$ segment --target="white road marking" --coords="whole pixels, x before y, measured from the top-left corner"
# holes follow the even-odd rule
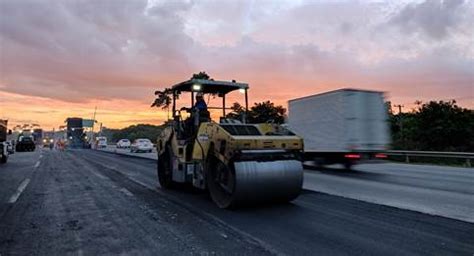
[[[146,184],[130,176],[128,176],[128,178],[136,183],[137,183],[142,186],[152,190],[154,190],[154,187]]]
[[[120,191],[128,196],[133,196],[133,195],[130,191],[125,188],[121,188]]]
[[[40,161],[38,160],[35,165],[34,167],[36,170],[39,166],[40,165]]]
[[[18,199],[23,191],[24,191],[28,184],[29,184],[30,180],[29,177],[22,182],[15,193],[16,194],[13,194],[8,202],[11,203],[15,203]]]

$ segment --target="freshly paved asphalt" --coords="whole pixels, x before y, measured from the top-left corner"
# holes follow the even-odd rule
[[[442,166],[388,163],[366,164],[356,165],[351,172],[333,168],[314,170],[305,172],[304,188],[309,190],[316,191],[358,200],[431,214],[474,223],[474,168],[450,167]]]
[[[311,191],[320,192],[363,201],[373,203],[411,210],[429,214],[451,218],[474,223],[474,168],[408,164],[382,162],[380,163],[355,165],[354,170],[346,171],[337,166],[309,170],[305,170],[304,188]],[[151,159],[157,159],[157,153],[130,153],[128,149],[119,149],[111,146],[104,151]]]
[[[381,170],[375,166],[363,166],[353,174],[332,169],[317,170],[304,175],[320,182],[318,189],[329,193],[323,193],[306,190],[293,203],[246,208],[232,211],[217,209],[206,193],[188,189],[177,191],[165,191],[159,187],[156,176],[156,162],[152,160],[89,150],[72,150],[64,152],[44,150],[13,155],[7,164],[0,166],[0,255],[86,255],[109,254],[144,255],[181,255],[185,254],[212,255],[263,255],[267,254],[300,255],[474,255],[474,224],[464,221],[392,207],[370,202],[380,194],[380,202],[392,197],[381,193],[384,189],[382,185],[410,187],[426,190],[431,189],[433,194],[426,193],[426,204],[439,202],[428,199],[437,193],[452,193],[453,198],[462,197],[452,201],[452,207],[464,211],[473,207],[469,201],[464,204],[458,204],[472,194],[472,178],[462,170],[447,175],[440,169],[433,168],[431,172],[422,169],[406,170],[397,165]],[[400,190],[403,197],[410,197],[419,190]],[[363,198],[364,187],[372,191],[372,198]],[[332,188],[343,184],[345,189]]]

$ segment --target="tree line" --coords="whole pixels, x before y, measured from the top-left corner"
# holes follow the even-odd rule
[[[394,114],[388,101],[389,122],[392,138],[392,148],[403,150],[438,151],[447,151],[474,152],[474,110],[463,108],[457,105],[455,101],[432,101],[425,103],[417,102],[418,107],[411,112]]]
[[[121,129],[114,129],[104,128],[101,135],[107,137],[108,141],[112,143],[116,143],[119,139],[128,139],[133,142],[136,139],[141,138],[145,138],[150,139],[150,141],[154,142],[165,126],[163,125],[140,124],[132,125],[128,127]]]

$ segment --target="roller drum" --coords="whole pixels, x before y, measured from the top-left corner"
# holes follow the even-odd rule
[[[296,160],[281,160],[265,162],[253,161],[234,162],[235,176],[235,186],[233,198],[236,204],[243,204],[261,202],[290,201],[296,198],[301,192],[303,180],[303,170],[301,162]]]
[[[217,160],[214,165],[210,166],[207,177],[210,194],[214,202],[221,208],[231,208],[237,206],[259,203],[280,202],[286,202],[295,199],[301,192],[303,180],[303,169],[300,161],[286,159],[288,160],[266,161],[235,161],[232,166],[228,166]]]

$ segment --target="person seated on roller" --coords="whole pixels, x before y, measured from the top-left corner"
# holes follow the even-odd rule
[[[203,97],[203,94],[201,93],[197,93],[196,98],[196,102],[194,106],[195,109],[199,110],[199,112],[202,112],[207,111],[207,105]]]
[[[196,101],[194,107],[194,111],[198,113],[199,117],[199,122],[205,122],[209,121],[210,117],[210,114],[208,110],[207,105],[205,101],[202,93],[197,93],[196,97]]]
[[[185,110],[190,113],[191,113],[191,116],[186,119],[185,122],[185,129],[187,134],[194,134],[194,133],[201,122],[209,122],[210,120],[210,114],[208,110],[207,109],[207,105],[205,101],[202,93],[197,93],[195,99],[196,100],[194,105],[191,109],[183,107],[181,110]]]
[[[180,109],[182,110],[186,110],[187,112],[192,114],[198,111],[201,112],[206,112],[207,110],[207,105],[203,97],[203,94],[201,93],[197,93],[195,100],[196,100],[194,105],[192,108],[188,108],[184,107]]]

